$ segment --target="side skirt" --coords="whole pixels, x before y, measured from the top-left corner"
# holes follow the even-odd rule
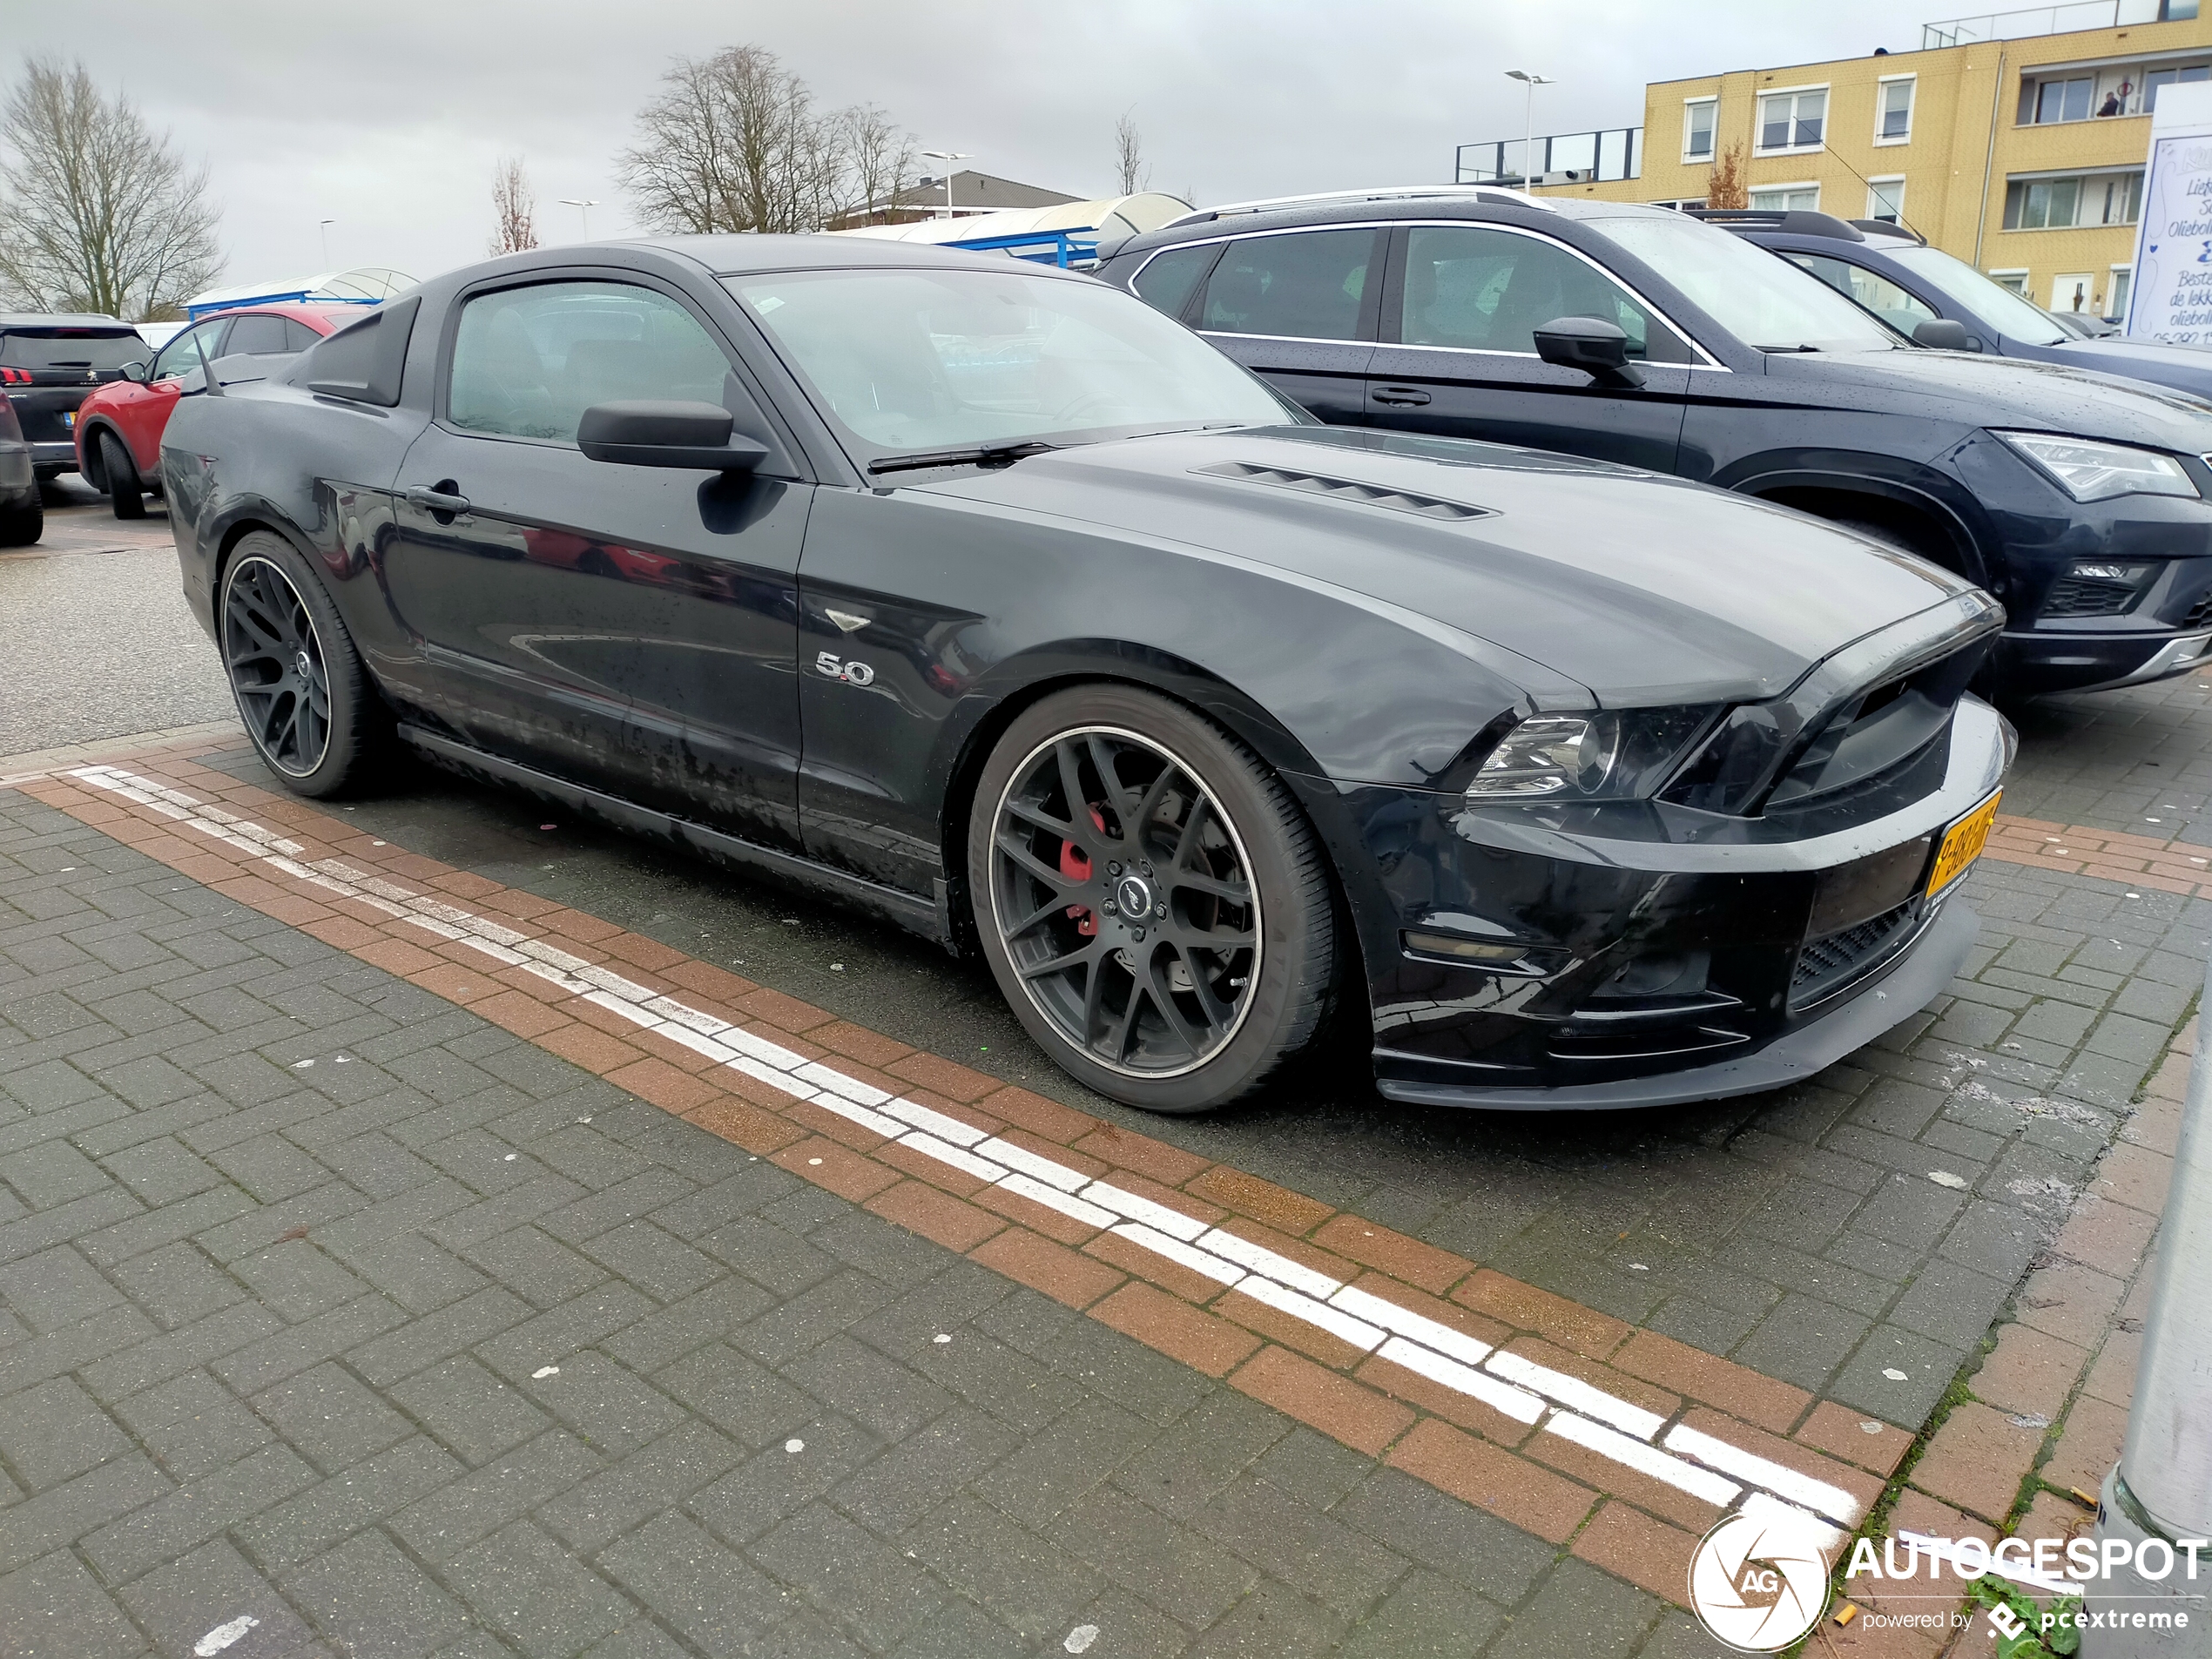
[[[443,737],[414,725],[401,724],[398,735],[435,763],[481,781],[521,788],[624,830],[671,842],[709,860],[770,877],[870,913],[956,952],[948,881],[937,877],[934,900],[927,900],[831,867],[800,855],[759,845],[568,780]]]

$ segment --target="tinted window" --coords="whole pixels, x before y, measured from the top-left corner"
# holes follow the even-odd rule
[[[1180,317],[1197,283],[1221,250],[1217,245],[1209,244],[1197,246],[1170,249],[1156,255],[1143,266],[1133,286],[1139,297],[1169,316]]]
[[[1406,344],[1534,354],[1534,330],[1562,316],[1591,317],[1615,324],[1629,336],[1630,354],[1659,361],[1689,361],[1690,355],[1676,337],[1616,284],[1588,263],[1554,244],[1510,232],[1477,226],[1416,227],[1408,232],[1400,340]]]
[[[165,346],[155,361],[150,379],[179,379],[187,374],[199,373],[202,351],[211,361],[219,353],[223,331],[230,326],[230,319],[218,319],[179,333]]]
[[[1934,312],[1898,286],[1877,273],[1843,260],[1823,256],[1793,253],[1787,257],[1909,336],[1920,322],[1934,319]]]
[[[1230,244],[1209,280],[1199,327],[1211,331],[1325,340],[1349,340],[1358,338],[1360,307],[1379,235],[1365,229],[1316,232],[1251,238]]]
[[[455,334],[447,412],[453,425],[477,432],[572,442],[582,412],[597,403],[623,399],[683,400],[725,405],[730,368],[721,350],[683,306],[651,290],[626,284],[583,282],[540,285],[481,295],[466,302]]]
[[[306,350],[322,337],[304,325],[293,320],[285,319],[284,322],[286,342],[285,349],[294,353]]]
[[[269,315],[246,315],[235,319],[225,346],[225,354],[280,354],[292,349],[287,343],[286,319]]]
[[[145,343],[133,332],[98,331],[46,328],[0,334],[0,364],[29,368],[114,369],[146,356]]]

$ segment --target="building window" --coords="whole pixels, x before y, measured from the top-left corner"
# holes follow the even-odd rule
[[[1677,211],[1705,208],[1707,204],[1703,199],[1670,199],[1654,201],[1647,205]]]
[[[2140,62],[2061,71],[2040,78],[2023,75],[2017,118],[2019,125],[2046,125],[2146,114],[2155,109],[2159,91],[2166,85],[2212,80],[2212,62],[2177,63],[2170,61],[2154,66]]]
[[[2115,265],[2110,267],[2110,301],[2106,309],[2107,318],[2125,320],[2132,288],[2132,265]]]
[[[1868,185],[1866,215],[1870,219],[1892,224],[1902,224],[1905,183],[1903,178],[1870,179]]]
[[[1761,153],[1820,147],[1823,143],[1827,90],[1823,88],[1764,95],[1759,101],[1759,131],[1757,149]]]
[[[2140,216],[2142,173],[2139,172],[2019,179],[2008,182],[2003,225],[2006,231],[2132,225]]]
[[[1749,205],[1751,209],[1764,212],[1817,211],[1820,188],[1817,183],[1778,186],[1753,190],[1749,193]]]
[[[1717,105],[1716,98],[1686,101],[1683,156],[1685,162],[1709,160],[1713,157]]]
[[[1909,140],[1915,83],[1912,78],[1883,80],[1878,84],[1876,142],[1879,144],[1904,143]]]
[[[2202,82],[2212,78],[2212,64],[2200,64],[2151,71],[2142,78],[2145,89],[2142,107],[2146,112],[2155,110],[2158,93],[2161,87],[2168,84]]]
[[[2030,273],[2025,269],[1991,269],[1986,274],[2000,286],[2018,295],[2026,297]]]

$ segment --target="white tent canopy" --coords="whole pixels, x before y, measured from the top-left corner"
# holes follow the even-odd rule
[[[415,278],[388,267],[358,267],[287,280],[280,280],[210,290],[189,299],[185,309],[195,318],[208,312],[254,303],[337,301],[374,302],[388,299],[415,285]]]
[[[1112,199],[1098,199],[1042,207],[926,219],[903,224],[863,226],[828,233],[934,244],[968,243],[981,239],[1058,233],[1095,233],[1096,242],[1104,246],[1163,226],[1192,211],[1190,204],[1167,193],[1149,192]]]

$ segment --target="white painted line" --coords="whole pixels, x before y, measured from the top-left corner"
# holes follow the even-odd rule
[[[1110,1231],[1164,1258],[1223,1285],[1233,1287],[1248,1279],[1244,1270],[1137,1222],[1122,1222]]]
[[[1665,1418],[1611,1395],[1582,1380],[1541,1366],[1506,1350],[1493,1352],[1485,1365],[1487,1370],[1570,1408],[1608,1423],[1644,1440],[1650,1440],[1665,1424]]]
[[[1103,1181],[1094,1180],[1082,1190],[1082,1197],[1126,1218],[1141,1222],[1185,1243],[1196,1242],[1207,1230],[1206,1224],[1158,1204]]]
[[[727,1065],[738,1057],[736,1050],[670,1020],[653,1028],[659,1037],[685,1047],[720,1065]]]
[[[1117,1219],[1112,1213],[1025,1175],[1015,1171],[1006,1176],[995,1184],[1091,1227],[1104,1230],[1112,1227]]]
[[[987,1183],[996,1184],[1009,1173],[1006,1169],[920,1130],[911,1130],[900,1136],[898,1143],[953,1167],[960,1169]]]
[[[739,1052],[727,1062],[729,1067],[799,1099],[820,1103],[822,1092],[769,1065]],[[843,1110],[851,1103],[840,1101],[829,1109],[848,1116],[862,1109],[853,1107],[851,1111]],[[906,1130],[903,1124],[894,1124],[888,1130],[877,1130],[892,1139]],[[874,1119],[879,1115],[869,1113],[868,1119]]]
[[[887,1112],[942,1140],[961,1147],[973,1147],[986,1137],[983,1131],[914,1102],[900,1098],[886,1103],[884,1109]]]
[[[1333,1305],[1411,1339],[1470,1367],[1479,1366],[1493,1350],[1488,1344],[1358,1288],[1345,1285],[1329,1298]]]
[[[743,1028],[733,1028],[725,1035],[725,1041],[754,1058],[784,1071],[792,1072],[807,1062],[804,1056]]]
[[[706,1037],[716,1037],[733,1028],[731,1022],[691,1008],[664,995],[658,995],[649,1000],[643,1005],[671,1023],[684,1026]]]
[[[1796,1504],[1786,1502],[1764,1492],[1754,1490],[1746,1494],[1738,1507],[1741,1513],[1752,1515],[1776,1518],[1785,1514],[1799,1525],[1811,1527],[1831,1556],[1848,1539],[1849,1534]]]
[[[1385,1341],[1386,1332],[1326,1304],[1313,1299],[1255,1274],[1245,1278],[1237,1288],[1242,1293],[1317,1327],[1363,1351],[1372,1351]]]
[[[873,1108],[883,1106],[895,1098],[888,1092],[846,1076],[819,1062],[810,1062],[798,1068],[795,1074],[826,1090],[860,1105]]]
[[[1534,1424],[1548,1409],[1541,1399],[1395,1335],[1384,1343],[1379,1355],[1458,1393],[1477,1399],[1523,1424]]]
[[[1342,1283],[1224,1230],[1214,1227],[1197,1240],[1202,1248],[1267,1277],[1292,1286],[1318,1300],[1327,1301],[1344,1288]]]
[[[1646,1442],[1569,1412],[1554,1412],[1544,1429],[1725,1510],[1742,1495],[1742,1487],[1736,1482],[1700,1466],[1669,1455]]]
[[[1091,1177],[1018,1145],[992,1136],[975,1145],[974,1150],[1066,1192],[1075,1192],[1086,1184]]]
[[[1838,1521],[1855,1521],[1860,1510],[1857,1500],[1842,1489],[1733,1446],[1682,1423],[1668,1432],[1663,1443],[1668,1448]]]

